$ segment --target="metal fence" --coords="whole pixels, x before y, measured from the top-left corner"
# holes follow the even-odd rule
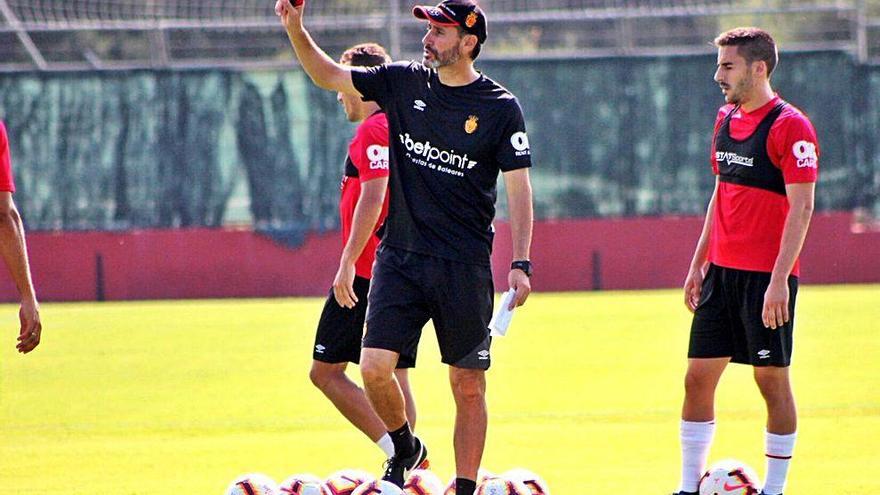
[[[710,53],[708,42],[721,30],[743,24],[764,26],[773,32],[784,51],[837,49],[849,52],[862,63],[880,64],[880,0],[481,0],[490,20],[490,39],[482,59],[511,59],[569,58]],[[268,69],[289,67],[293,60],[283,32],[273,11],[274,0],[0,0],[0,71],[66,71],[205,68]],[[416,58],[421,50],[420,40],[424,27],[409,14],[412,0],[380,0],[373,2],[349,0],[312,0],[307,6],[307,26],[322,47],[334,56],[353,43],[372,39],[386,44],[397,58]]]

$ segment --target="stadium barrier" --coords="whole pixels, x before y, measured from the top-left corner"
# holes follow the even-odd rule
[[[299,296],[325,296],[335,273],[341,248],[340,235],[335,232],[308,234],[302,246],[291,248],[250,230],[193,229],[110,232],[32,232],[27,236],[37,292],[42,301],[72,301]],[[662,217],[545,221],[535,223],[532,257],[537,269],[532,284],[536,291],[647,289],[677,287],[682,283],[702,224],[701,217]],[[802,283],[880,283],[880,231],[857,232],[851,213],[831,213],[815,215],[802,257]],[[496,288],[504,288],[511,253],[509,225],[498,222],[494,258]],[[16,287],[8,276],[0,278],[0,297],[4,301],[16,301]]]

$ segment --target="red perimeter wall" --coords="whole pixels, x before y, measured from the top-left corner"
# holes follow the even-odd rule
[[[191,229],[114,232],[90,232],[28,233],[30,257],[39,298],[44,301],[96,300],[98,294],[97,257],[102,257],[104,296],[107,300],[287,296],[321,296],[326,294],[336,270],[341,244],[338,233],[310,234],[305,243],[294,250],[248,230]],[[545,221],[535,224],[532,258],[537,268],[532,287],[538,291],[559,291],[601,289],[637,289],[677,287],[682,283],[703,220],[697,217]],[[802,257],[802,283],[880,283],[880,232],[852,233],[850,213],[834,213],[815,216]],[[509,226],[498,223],[493,266],[504,268],[496,271],[496,288],[504,288],[510,253]],[[7,275],[0,278],[0,300],[14,301],[17,291]]]

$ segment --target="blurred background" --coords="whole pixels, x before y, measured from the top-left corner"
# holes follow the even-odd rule
[[[68,300],[321,295],[331,283],[340,247],[337,201],[342,164],[352,131],[332,93],[315,88],[298,67],[270,0],[0,0],[0,116],[7,124],[18,191],[14,197],[26,220],[38,292],[46,300]],[[817,128],[821,151],[816,217],[805,250],[805,282],[880,282],[880,161],[880,0],[482,0],[489,19],[489,40],[476,65],[520,97],[532,146],[537,225],[534,251],[538,290],[568,290],[673,287],[682,282],[714,180],[709,167],[711,127],[723,97],[712,80],[716,53],[710,42],[722,29],[753,24],[771,31],[781,48],[781,62],[772,80],[776,90],[809,115]],[[319,44],[334,58],[352,44],[374,40],[388,47],[396,59],[419,58],[424,27],[409,14],[413,5],[400,1],[319,0],[308,3],[306,24]],[[495,260],[505,265],[510,254],[502,189]],[[15,288],[5,278],[0,285],[2,299],[15,300]]]

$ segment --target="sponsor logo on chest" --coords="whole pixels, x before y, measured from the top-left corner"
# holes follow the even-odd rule
[[[725,162],[730,166],[737,166],[754,167],[754,157],[745,157],[732,152],[716,151],[715,156],[716,161],[719,165]]]
[[[408,133],[398,135],[400,142],[406,151],[407,157],[417,164],[439,171],[449,173],[452,175],[463,176],[463,171],[474,168],[479,162],[471,160],[467,154],[459,154],[452,150],[446,150],[432,145],[430,141],[421,141],[413,139]]]

